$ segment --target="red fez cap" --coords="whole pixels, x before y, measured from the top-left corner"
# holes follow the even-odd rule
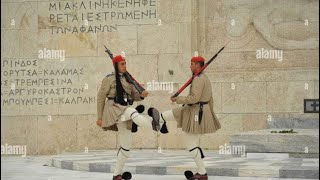
[[[191,61],[194,62],[204,62],[205,60],[203,57],[199,56],[194,56],[196,57],[192,57]]]
[[[112,59],[113,64],[117,63],[123,60],[126,60],[120,55],[116,56]]]

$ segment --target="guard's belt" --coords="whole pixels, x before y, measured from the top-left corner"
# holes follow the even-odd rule
[[[199,121],[198,121],[200,126],[203,114],[203,105],[210,103],[208,102],[198,102],[196,103],[195,104],[199,104],[200,105],[199,114],[198,112]],[[188,104],[188,106],[190,106],[195,105],[193,104]]]

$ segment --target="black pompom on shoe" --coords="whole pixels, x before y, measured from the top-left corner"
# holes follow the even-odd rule
[[[193,172],[189,170],[187,171],[185,171],[184,174],[187,180],[188,178],[188,180],[191,179],[193,176]]]
[[[144,105],[139,105],[135,108],[140,114],[144,112],[145,108]]]
[[[125,172],[122,174],[122,178],[125,180],[130,180],[132,178],[132,174],[129,172]]]

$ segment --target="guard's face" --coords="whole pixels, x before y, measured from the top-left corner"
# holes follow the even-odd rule
[[[126,61],[124,60],[119,62],[118,63],[118,69],[120,73],[126,73]]]
[[[191,62],[190,67],[190,68],[192,72],[192,73],[196,73],[200,68],[200,64],[195,62]]]

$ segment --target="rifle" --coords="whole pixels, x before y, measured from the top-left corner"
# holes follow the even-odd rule
[[[201,69],[197,72],[182,86],[172,97],[173,98],[177,97],[186,87],[192,83],[193,79],[205,69],[218,55],[225,47],[225,46],[221,48],[218,52],[218,53],[215,54],[202,68],[201,66]]]
[[[124,75],[129,82],[129,83],[133,84],[133,85],[137,90],[140,94],[145,90],[131,75],[128,71],[124,74]],[[113,55],[109,49],[104,45],[106,49],[105,52],[108,53],[108,54],[112,61],[113,58]]]

